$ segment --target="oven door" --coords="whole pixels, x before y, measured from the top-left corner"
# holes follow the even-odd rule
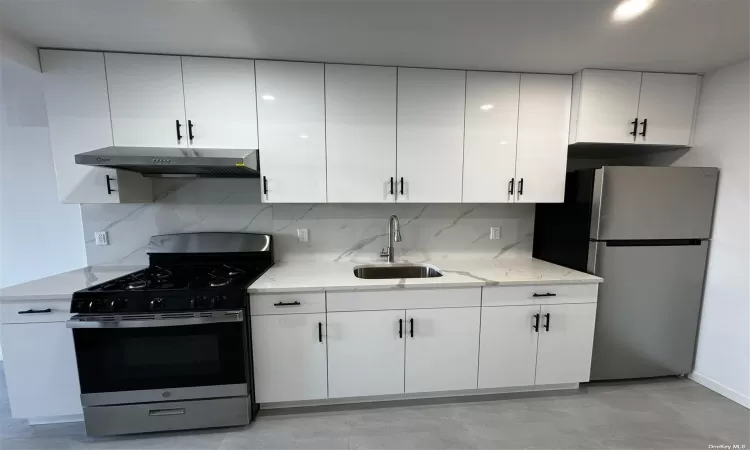
[[[109,316],[74,316],[66,324],[73,332],[83,406],[93,406],[207,398],[248,396],[249,355],[247,326],[243,310],[194,313],[148,314]]]

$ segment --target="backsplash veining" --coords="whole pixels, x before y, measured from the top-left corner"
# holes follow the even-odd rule
[[[125,264],[147,264],[146,246],[151,235],[185,232],[215,231],[256,232],[273,234],[275,241],[276,259],[302,259],[332,261],[377,261],[380,249],[386,245],[386,226],[388,217],[394,213],[400,218],[403,242],[396,244],[397,259],[415,262],[446,259],[488,259],[502,257],[531,256],[533,235],[534,205],[458,204],[261,204],[258,180],[249,179],[214,179],[180,180],[158,179],[154,181],[155,202],[151,204],[81,204],[88,265]],[[110,246],[96,246],[93,237],[95,231],[108,231]],[[297,239],[297,228],[309,228],[309,243],[300,243]],[[500,240],[489,240],[489,226],[501,226]]]

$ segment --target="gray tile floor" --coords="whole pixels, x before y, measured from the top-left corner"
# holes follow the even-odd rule
[[[667,379],[647,382],[594,385],[573,394],[517,397],[469,403],[446,403],[342,410],[338,408],[322,411],[282,415],[263,414],[249,427],[99,439],[86,438],[82,423],[30,426],[23,421],[11,419],[3,374],[0,365],[0,450],[29,449],[322,449],[515,449],[634,448],[708,449],[710,445],[746,445],[750,450],[750,411],[689,380]]]

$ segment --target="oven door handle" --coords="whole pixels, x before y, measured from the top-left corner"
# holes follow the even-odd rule
[[[245,319],[243,311],[238,310],[236,311],[222,311],[211,316],[179,317],[180,318],[170,317],[166,314],[161,317],[156,315],[152,318],[143,320],[122,320],[122,318],[118,318],[114,320],[110,318],[106,320],[95,317],[86,317],[78,315],[74,316],[66,322],[67,328],[79,329],[82,328],[137,328],[162,327],[224,323],[241,322]]]

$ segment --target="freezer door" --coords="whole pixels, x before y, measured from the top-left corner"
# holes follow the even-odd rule
[[[698,245],[636,246],[614,246],[601,242],[591,242],[594,247],[596,274],[604,279],[599,291],[591,373],[591,380],[601,380],[649,377],[688,373],[692,371],[708,246],[708,241],[699,241]]]
[[[718,168],[668,167],[638,167],[608,166],[596,170],[592,202],[592,217],[589,238],[599,240],[651,239],[705,239],[710,237],[710,233],[718,178]]]

